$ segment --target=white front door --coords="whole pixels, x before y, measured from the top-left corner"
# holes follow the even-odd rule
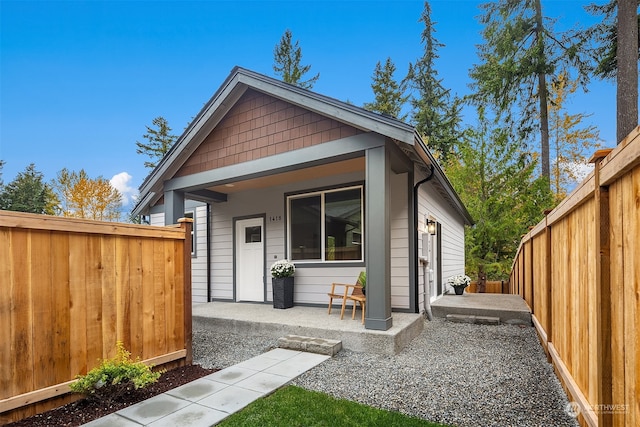
[[[236,254],[235,274],[236,282],[236,301],[253,301],[264,302],[265,298],[264,291],[265,287],[264,283],[264,223],[263,218],[251,218],[253,219],[240,220],[236,222],[236,246],[235,250]]]

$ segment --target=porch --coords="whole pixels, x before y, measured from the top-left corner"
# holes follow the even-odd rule
[[[367,329],[362,325],[359,308],[357,311],[355,320],[351,320],[351,309],[349,305],[342,321],[340,317],[340,307],[333,308],[329,316],[326,307],[294,306],[288,309],[274,309],[271,304],[223,302],[215,302],[193,305],[193,326],[205,328],[221,328],[237,334],[269,336],[276,338],[283,337],[290,334],[337,340],[341,341],[343,347],[354,351],[393,355],[401,351],[410,341],[422,332],[425,318],[420,314],[399,312],[392,312],[393,324],[391,328],[384,331]]]

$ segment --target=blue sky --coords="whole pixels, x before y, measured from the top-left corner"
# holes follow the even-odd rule
[[[287,27],[302,47],[303,63],[312,65],[311,72],[321,74],[314,91],[359,105],[372,100],[371,78],[376,62],[391,57],[398,67],[397,78],[403,77],[409,64],[421,55],[420,35],[424,25],[418,21],[423,8],[423,1],[69,1],[0,1],[0,159],[5,161],[2,178],[7,184],[31,162],[51,181],[63,167],[77,171],[84,168],[91,177],[115,178],[129,196],[149,172],[143,165],[145,158],[135,152],[136,144],[156,116],[164,116],[178,136],[236,65],[273,76],[273,50]],[[468,94],[468,71],[477,60],[476,45],[481,44],[478,1],[431,1],[437,39],[446,46],[440,50],[437,69],[446,86],[459,95]],[[588,94],[576,96],[569,105],[570,111],[593,114],[588,121],[598,127],[605,146],[615,146],[615,86],[611,83],[593,81]],[[589,25],[594,20],[581,9],[588,1],[543,1],[545,13],[558,19],[558,26]]]

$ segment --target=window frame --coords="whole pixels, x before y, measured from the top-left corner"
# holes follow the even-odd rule
[[[321,211],[320,215],[321,245],[320,249],[321,259],[292,260],[296,264],[310,265],[315,264],[357,264],[365,262],[365,192],[363,183],[355,183],[339,187],[330,187],[302,192],[285,194],[286,224],[285,228],[287,233],[286,244],[286,249],[290,259],[292,256],[292,250],[291,246],[292,242],[291,217],[291,200],[317,196],[320,195],[320,201]],[[361,258],[349,260],[326,260],[326,220],[325,197],[326,193],[332,193],[353,190],[356,189],[360,191],[361,239],[360,243],[361,249]]]

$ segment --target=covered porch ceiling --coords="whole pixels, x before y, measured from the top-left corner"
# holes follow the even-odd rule
[[[207,187],[207,190],[213,191],[217,193],[228,194],[271,187],[285,184],[293,182],[307,181],[308,180],[322,178],[335,175],[356,172],[365,171],[365,157],[359,157],[351,159],[304,168],[260,177],[236,181],[224,184]]]

